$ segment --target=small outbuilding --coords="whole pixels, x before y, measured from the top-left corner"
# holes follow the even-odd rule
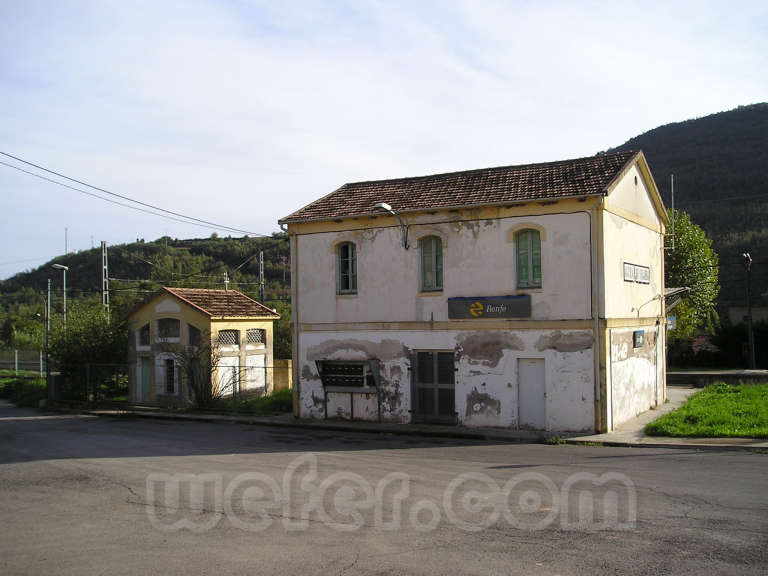
[[[273,322],[280,317],[276,312],[236,290],[220,290],[164,287],[161,291],[134,311],[128,319],[130,329],[129,346],[130,369],[129,392],[131,402],[146,404],[184,406],[191,400],[194,389],[190,367],[208,363],[207,377],[212,388],[226,395],[241,393],[262,394],[270,393],[274,387],[273,356]]]

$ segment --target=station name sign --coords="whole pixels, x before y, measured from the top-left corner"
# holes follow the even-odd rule
[[[625,282],[633,282],[643,284],[650,284],[650,268],[645,266],[638,265],[625,262],[623,265],[624,279]]]
[[[529,318],[531,314],[531,297],[527,294],[515,295],[488,297],[457,297],[448,299],[448,313],[449,319],[487,319],[510,318]]]

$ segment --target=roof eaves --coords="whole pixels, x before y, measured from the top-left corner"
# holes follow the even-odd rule
[[[431,207],[427,208],[422,207],[409,209],[397,210],[398,215],[440,211],[450,211],[474,208],[508,206],[513,207],[542,202],[557,200],[579,199],[606,195],[604,191],[599,192],[562,195],[563,194],[551,194],[538,197],[514,200],[507,200],[492,202],[483,202]],[[367,212],[332,216],[327,216],[295,219],[290,221],[285,219],[279,222],[286,224],[298,224],[349,219],[376,216],[386,216],[381,212]]]

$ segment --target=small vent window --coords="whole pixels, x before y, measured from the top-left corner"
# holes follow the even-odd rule
[[[246,334],[247,344],[262,345],[266,345],[266,329],[248,329]]]
[[[238,346],[240,341],[240,334],[238,330],[221,330],[218,334],[218,339],[219,345],[230,346]]]

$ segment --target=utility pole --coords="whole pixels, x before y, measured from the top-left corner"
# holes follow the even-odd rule
[[[50,377],[49,352],[50,315],[51,291],[51,281],[50,277],[47,281],[47,290],[45,316],[45,374],[48,400],[52,402],[55,398],[54,389]]]
[[[102,303],[104,307],[109,321],[110,315],[109,288],[108,263],[107,245],[106,241],[101,241],[102,261]]]
[[[747,303],[747,323],[748,335],[749,357],[749,369],[756,369],[755,352],[752,311],[751,296],[751,274],[752,258],[749,252],[742,253],[742,255],[746,272],[746,277],[747,285],[746,289]]]
[[[224,281],[225,291],[228,290],[229,280],[228,273],[229,272],[225,270],[224,273]]]
[[[264,281],[264,268],[263,251],[259,251],[259,302],[263,304],[264,298],[264,290],[265,286]]]

